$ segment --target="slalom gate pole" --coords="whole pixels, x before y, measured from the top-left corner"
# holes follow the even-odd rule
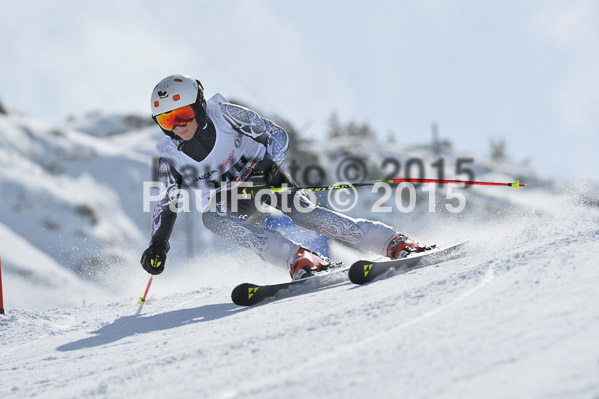
[[[1,257],[0,260],[0,314],[4,315],[5,314],[4,309],[3,302],[2,283],[1,263]]]
[[[505,186],[514,188],[518,190],[521,187],[526,187],[527,185],[519,182],[519,180],[511,183],[474,181],[456,180],[428,179],[413,178],[399,178],[395,179],[387,179],[368,181],[356,183],[347,183],[330,186],[316,186],[286,187],[271,187],[272,192],[293,192],[305,190],[314,191],[325,191],[349,188],[356,188],[366,186],[372,186],[378,183],[396,184],[399,183],[426,183],[449,184],[479,185],[500,186]]]

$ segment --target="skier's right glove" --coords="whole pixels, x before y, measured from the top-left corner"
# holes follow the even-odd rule
[[[143,268],[150,274],[155,275],[162,273],[166,260],[166,256],[170,248],[168,241],[164,240],[153,240],[149,247],[143,253],[140,262]]]
[[[261,189],[270,189],[270,186],[272,179],[277,172],[278,168],[276,163],[268,158],[257,163],[253,170],[245,181],[253,185],[250,187],[244,188],[242,192],[247,199],[253,199]],[[267,195],[265,199],[268,199]]]

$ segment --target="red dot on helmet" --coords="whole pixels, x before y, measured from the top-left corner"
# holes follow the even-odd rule
[[[177,78],[173,80],[176,82],[183,82],[182,79],[179,79]]]
[[[155,101],[154,104],[155,107],[158,107],[159,105],[159,101]]]
[[[180,95],[177,94],[173,96],[173,101],[177,101],[180,100]]]

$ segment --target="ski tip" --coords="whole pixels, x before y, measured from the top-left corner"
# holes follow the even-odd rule
[[[373,265],[373,262],[365,261],[360,261],[353,263],[348,272],[348,277],[352,283],[361,285],[364,284],[370,280],[369,275],[371,269]]]
[[[253,304],[258,302],[258,297],[254,295],[258,292],[260,287],[256,285],[247,283],[244,283],[239,285],[232,290],[231,297],[233,303],[240,306],[249,306]]]

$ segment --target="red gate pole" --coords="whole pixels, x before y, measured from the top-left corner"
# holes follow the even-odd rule
[[[1,258],[0,261],[0,314],[5,314],[4,311],[3,302],[2,287],[2,283],[1,266]]]

